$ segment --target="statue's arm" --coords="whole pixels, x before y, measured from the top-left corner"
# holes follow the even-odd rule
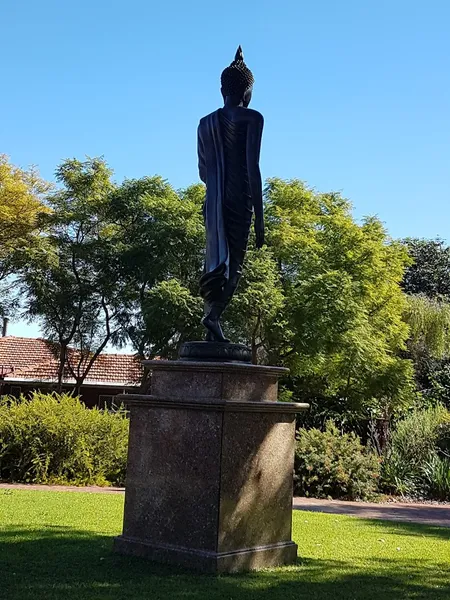
[[[198,164],[199,174],[201,181],[206,184],[206,165],[204,145],[200,132],[200,125],[198,131],[198,141],[197,145],[198,155]]]
[[[250,191],[255,214],[255,221],[256,243],[257,247],[261,247],[264,243],[264,220],[263,209],[262,186],[262,181],[259,164],[260,152],[264,121],[262,115],[255,112],[249,123],[247,133],[247,168],[249,179]]]

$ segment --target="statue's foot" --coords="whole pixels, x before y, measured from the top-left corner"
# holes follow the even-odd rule
[[[220,323],[218,319],[213,319],[206,315],[202,320],[202,324],[204,325],[208,332],[207,341],[211,341],[229,343],[229,340],[225,338]]]

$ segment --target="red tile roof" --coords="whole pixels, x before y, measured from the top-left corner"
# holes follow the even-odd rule
[[[6,372],[6,379],[41,381],[57,381],[58,362],[52,351],[53,344],[47,340],[41,339],[8,336],[0,338],[0,371]],[[126,354],[101,354],[95,362],[84,383],[102,383],[124,385],[135,385],[139,383],[142,375],[142,368],[140,362],[134,355]],[[80,355],[75,349],[69,349],[70,365],[76,366]],[[67,365],[64,372],[64,382],[73,382],[73,378]]]

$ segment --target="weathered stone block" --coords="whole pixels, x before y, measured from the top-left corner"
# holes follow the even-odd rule
[[[306,409],[308,405],[276,402],[278,377],[284,373],[283,369],[224,363],[192,363],[155,361],[152,365],[152,395],[125,395],[120,398],[130,406],[130,434],[123,534],[115,539],[115,549],[119,552],[214,573],[234,572],[292,563],[296,558],[296,546],[291,540],[291,524],[295,423],[295,413]]]

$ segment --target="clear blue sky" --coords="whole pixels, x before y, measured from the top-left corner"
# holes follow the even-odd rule
[[[196,129],[199,118],[220,105],[219,79],[221,71],[232,59],[239,43],[256,80],[252,106],[264,114],[266,123],[261,162],[263,177],[301,178],[321,191],[338,190],[353,201],[356,217],[377,213],[394,237],[414,236],[450,238],[450,75],[450,0],[270,0],[222,3],[202,0],[156,2],[140,0],[116,1],[4,0],[0,6],[2,73],[0,100],[0,150],[21,166],[36,164],[45,178],[51,179],[56,165],[65,158],[103,155],[115,172],[116,180],[160,173],[178,188],[196,181]],[[10,333],[33,335],[37,330],[12,325]]]

